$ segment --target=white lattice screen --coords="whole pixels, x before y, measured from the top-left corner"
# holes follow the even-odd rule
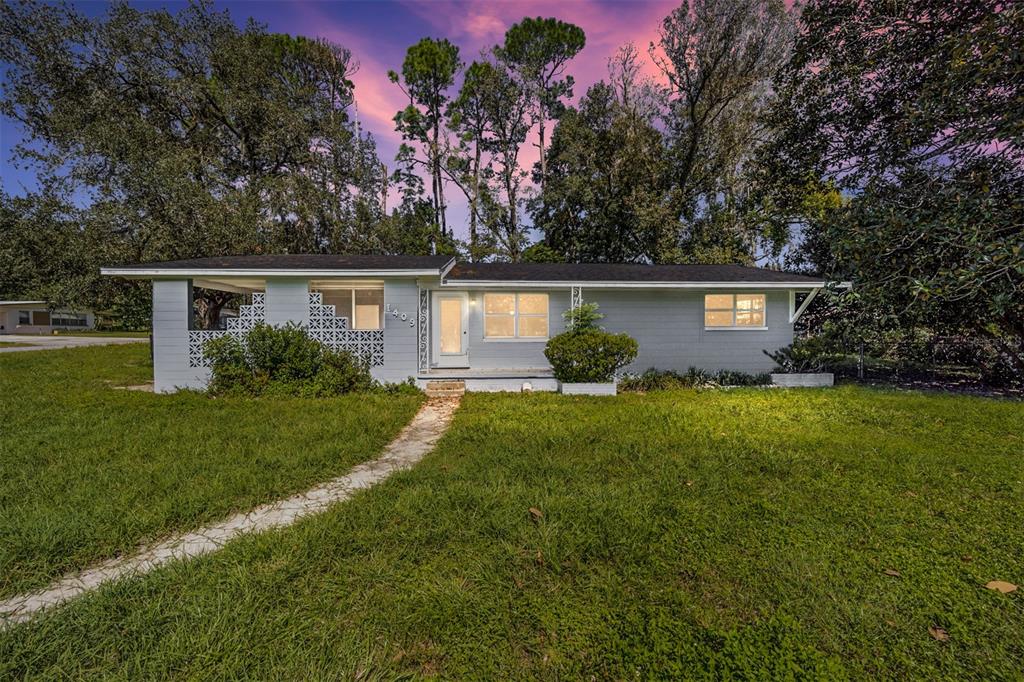
[[[349,330],[347,318],[335,316],[335,306],[323,305],[321,293],[309,293],[309,324],[306,331],[309,336],[323,343],[334,350],[350,352],[367,360],[372,367],[384,365],[384,330]],[[265,293],[253,293],[252,304],[240,306],[238,318],[227,319],[227,330],[189,330],[188,337],[189,363],[191,367],[205,367],[211,364],[204,355],[203,349],[206,342],[214,338],[230,335],[243,342],[245,336],[256,324],[265,321]]]

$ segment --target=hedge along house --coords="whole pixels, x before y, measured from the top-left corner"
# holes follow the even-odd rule
[[[467,390],[520,390],[528,383],[533,390],[555,390],[557,385],[543,351],[548,339],[564,330],[564,312],[587,301],[597,303],[605,317],[601,324],[611,332],[627,332],[639,342],[639,356],[626,372],[650,368],[684,370],[692,366],[712,370],[768,371],[774,363],[762,353],[793,342],[793,324],[825,282],[817,278],[763,269],[729,265],[459,263],[447,256],[268,255],[209,258],[104,268],[103,275],[153,280],[153,345],[155,389],[159,392],[205,387],[211,375],[202,351],[205,341],[223,334],[241,335],[260,321],[276,326],[294,322],[331,348],[350,351],[366,358],[376,379],[394,383],[412,377],[421,385],[433,379],[464,380]],[[192,294],[197,286],[243,294],[239,315],[222,330],[196,329]]]

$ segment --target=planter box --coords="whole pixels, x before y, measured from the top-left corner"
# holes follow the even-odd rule
[[[818,387],[833,386],[834,382],[834,375],[831,373],[772,373],[771,377],[773,384],[784,387]]]
[[[616,383],[612,382],[606,383],[565,383],[559,382],[560,392],[566,395],[596,395],[613,396],[617,394]]]

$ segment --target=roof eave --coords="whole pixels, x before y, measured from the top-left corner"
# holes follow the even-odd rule
[[[606,281],[564,280],[542,281],[520,280],[477,280],[450,279],[442,281],[442,287],[455,288],[559,288],[576,286],[585,288],[620,289],[648,289],[652,288],[685,289],[729,288],[734,289],[811,289],[827,286],[825,281],[794,281],[772,282],[729,281],[711,282],[687,281],[665,282]]]
[[[239,269],[225,268],[129,268],[105,267],[100,269],[100,274],[106,276],[115,276],[134,279],[213,277],[389,277],[405,277],[440,276],[444,268],[418,269],[278,269],[256,268]]]

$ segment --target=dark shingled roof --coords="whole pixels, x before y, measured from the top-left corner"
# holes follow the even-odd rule
[[[554,263],[458,263],[445,278],[451,282],[468,281],[582,282],[698,282],[793,283],[815,284],[822,282],[820,278],[765,269],[735,265],[662,265],[611,263],[562,264]]]
[[[407,269],[424,270],[431,269],[440,270],[452,260],[451,256],[364,255],[304,254],[279,254],[211,257],[124,266],[115,266],[119,270],[179,269],[184,270],[278,270],[392,270]]]

